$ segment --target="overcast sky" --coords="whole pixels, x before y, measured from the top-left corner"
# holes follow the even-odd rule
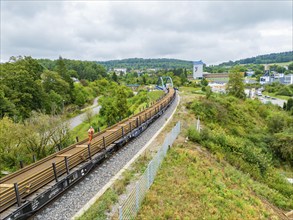
[[[60,54],[63,58],[89,60],[108,60],[138,57],[143,58],[174,58],[188,60],[202,60],[207,64],[216,64],[221,62],[276,52],[293,51],[293,5],[292,1],[207,1],[98,1],[21,1],[1,0],[1,61],[8,61],[10,56],[26,55],[35,58],[44,58],[57,59]]]

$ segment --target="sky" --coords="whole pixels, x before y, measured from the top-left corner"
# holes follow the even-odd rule
[[[57,59],[60,55],[64,58],[96,61],[100,61],[129,58],[173,58],[192,61],[203,60],[207,65],[270,53],[293,51],[293,1],[284,1],[280,0],[272,1],[234,1],[230,0],[224,1],[215,0],[211,1],[67,1],[54,1],[50,0],[30,1],[1,0],[1,39],[0,56],[1,62],[7,62],[11,56],[31,56],[35,58],[42,58]]]

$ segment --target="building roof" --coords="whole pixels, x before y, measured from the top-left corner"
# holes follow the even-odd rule
[[[202,60],[198,61],[193,61],[193,64],[196,65],[201,65],[199,64],[203,65],[204,63],[203,64]]]

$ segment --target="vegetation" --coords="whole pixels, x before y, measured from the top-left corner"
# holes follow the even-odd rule
[[[176,145],[170,149],[152,186],[145,199],[136,219],[278,219],[278,217],[268,205],[262,199],[258,198],[254,191],[259,191],[276,196],[280,196],[277,193],[262,184],[252,180],[248,175],[244,175],[236,169],[223,161],[218,161],[205,150],[198,150],[194,144],[186,143],[182,145]]]
[[[75,77],[81,80],[82,79],[90,81],[95,81],[95,80],[107,77],[106,70],[103,66],[93,61],[84,61],[76,60],[62,59],[63,61],[63,68],[69,70],[68,73],[71,77]],[[41,59],[37,60],[42,66],[51,71],[60,69],[60,58],[57,60]]]
[[[273,53],[265,55],[261,55],[254,57],[238,60],[234,62],[232,61],[226,62],[219,65],[223,66],[231,66],[239,64],[261,64],[278,63],[289,62],[293,61],[293,51],[288,51],[290,52]]]
[[[19,169],[19,164],[21,160],[26,165],[33,162],[33,155],[38,160],[54,152],[67,146],[71,143],[68,126],[60,116],[51,116],[40,113],[33,112],[33,115],[22,123],[15,123],[7,117],[0,120],[0,165],[1,163],[0,171],[7,171],[11,172]]]
[[[277,113],[286,117],[285,121],[290,120],[286,112],[273,105],[265,105],[256,100],[243,100],[230,96],[213,94],[208,99],[204,96],[196,95],[197,88],[183,87],[181,95],[182,104],[179,108],[174,120],[180,120],[182,125],[182,131],[174,146],[169,151],[147,196],[139,213],[137,219],[251,219],[283,219],[284,215],[274,204],[286,210],[292,209],[293,205],[292,191],[293,187],[285,180],[285,176],[292,178],[293,174],[289,159],[284,162],[269,145],[274,138],[268,138],[276,133],[272,131],[277,129],[281,132],[280,127],[273,122],[269,125],[269,115]],[[253,173],[260,173],[258,166],[262,166],[268,162],[269,158],[266,174],[259,178]],[[195,119],[201,117],[202,130],[199,134],[195,129]],[[288,134],[283,140],[292,147],[292,136],[290,143]],[[276,148],[281,150],[285,143],[280,143]],[[248,161],[243,160],[243,154],[247,154]],[[189,140],[184,137],[188,133]],[[202,146],[198,146],[195,142],[199,142]],[[186,102],[189,112],[185,109]],[[287,130],[288,123],[283,129]],[[274,141],[278,143],[280,139]],[[271,131],[268,131],[269,126]]]
[[[186,68],[191,69],[192,67],[192,61],[188,61],[175,59],[164,59],[166,58],[158,59],[153,59],[133,58],[129,58],[131,59],[114,60],[99,62],[98,63],[103,65],[108,69],[119,68],[136,69],[142,70],[143,69],[153,69],[155,68],[162,69]]]
[[[245,95],[244,89],[243,74],[236,68],[235,68],[231,70],[229,76],[229,80],[228,82],[226,91],[228,94],[241,99],[245,99],[246,97],[246,93]]]
[[[267,92],[273,95],[280,96],[286,96],[290,97],[293,96],[293,85],[285,85],[277,82],[273,82],[275,83],[267,84],[264,86],[265,92]]]
[[[272,202],[278,206],[284,208],[293,208],[293,186],[288,183],[285,178],[276,172],[275,167],[283,166],[285,164],[292,166],[293,156],[292,151],[293,141],[292,137],[293,125],[293,121],[289,114],[283,111],[276,106],[272,105],[264,105],[256,100],[247,100],[243,101],[231,96],[212,95],[209,99],[201,98],[189,104],[188,108],[194,112],[194,114],[201,117],[205,126],[200,134],[193,129],[190,129],[188,135],[191,140],[198,143],[211,150],[212,153],[219,155],[224,158],[232,164],[262,183],[275,190],[282,195],[283,199],[281,200],[274,198],[267,198]]]
[[[21,121],[31,116],[31,111],[38,111],[50,114],[54,114],[63,113],[65,105],[73,105],[69,108],[74,109],[84,105],[98,95],[97,83],[86,81],[86,79],[94,79],[86,76],[91,72],[87,66],[88,63],[78,62],[76,61],[84,75],[75,73],[73,69],[68,69],[65,60],[61,57],[55,61],[51,61],[54,65],[47,68],[42,65],[36,60],[30,57],[12,57],[10,62],[0,64],[1,68],[0,79],[0,101],[1,105],[0,110],[0,118],[6,116],[11,117],[16,121]],[[94,65],[98,67],[94,71],[95,76],[103,75],[106,71],[100,66],[96,64]],[[80,84],[73,83],[72,76],[76,76],[81,80]],[[70,63],[67,59],[68,67],[71,62]]]

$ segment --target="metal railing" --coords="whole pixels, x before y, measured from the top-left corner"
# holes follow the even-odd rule
[[[154,157],[149,163],[146,170],[137,182],[127,197],[119,207],[118,212],[118,220],[129,220],[134,219],[137,213],[144,198],[146,193],[152,184],[155,178],[157,172],[169,148],[173,143],[177,137],[180,132],[180,122],[177,123],[166,137],[162,146],[158,151]]]

